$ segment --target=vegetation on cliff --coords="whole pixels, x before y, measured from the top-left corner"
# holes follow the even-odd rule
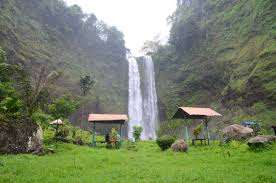
[[[276,24],[275,20],[276,16],[276,2],[272,0],[259,1],[257,0],[194,0],[190,1],[178,1],[177,11],[169,18],[172,27],[170,33],[169,43],[164,46],[159,45],[158,50],[153,53],[156,66],[157,82],[157,91],[161,101],[165,108],[168,117],[171,117],[177,106],[211,106],[224,114],[223,122],[227,123],[239,122],[242,120],[252,120],[261,122],[268,127],[276,117],[276,87],[275,83],[276,77]]]
[[[32,84],[39,73],[42,67],[46,66],[50,70],[56,70],[62,74],[60,79],[51,90],[50,95],[54,97],[59,96],[65,93],[72,95],[80,95],[79,82],[79,78],[81,74],[91,73],[96,79],[95,86],[92,91],[84,100],[89,101],[86,107],[87,112],[95,111],[100,112],[125,112],[127,101],[127,63],[125,59],[126,51],[124,44],[123,34],[115,27],[107,25],[101,21],[93,14],[85,14],[78,5],[68,6],[63,0],[44,0],[40,1],[32,0],[25,1],[21,0],[0,0],[0,45],[6,53],[7,58],[9,63],[20,65],[29,73],[32,79]]]

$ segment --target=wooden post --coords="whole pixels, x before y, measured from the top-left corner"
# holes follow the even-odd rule
[[[188,143],[188,137],[189,139],[188,133],[188,129],[186,125],[185,128],[185,138],[187,145]]]
[[[55,145],[57,150],[57,144],[58,138],[57,140],[58,129],[59,125],[58,127],[58,123],[57,121],[56,127],[55,140]]]
[[[123,136],[121,135],[123,135],[122,130],[122,124],[120,124],[120,145],[122,145],[123,139],[122,141]]]
[[[92,135],[92,146],[96,146],[95,137],[95,122],[93,122]]]
[[[204,119],[206,131],[207,135],[207,140],[209,146],[209,137],[210,139],[209,134],[208,125],[208,121],[209,121],[207,117]]]

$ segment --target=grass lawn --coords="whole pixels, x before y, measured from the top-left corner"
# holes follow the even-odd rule
[[[154,142],[139,142],[136,150],[127,150],[126,145],[118,150],[114,149],[110,150],[100,147],[94,148],[69,144],[58,144],[58,152],[54,154],[49,154],[44,156],[26,155],[0,155],[0,182],[85,182],[165,182],[208,182],[212,183],[217,182],[231,182],[235,183],[248,182],[258,182],[262,183],[267,182],[276,182],[276,144],[260,152],[249,151],[247,145],[234,142],[225,147],[221,147],[215,144],[208,146],[202,146],[190,147],[189,153],[177,153],[170,150],[162,152]]]

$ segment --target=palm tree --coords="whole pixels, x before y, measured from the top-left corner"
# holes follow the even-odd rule
[[[91,76],[90,74],[84,74],[86,75],[81,75],[80,78],[80,85],[83,97],[85,97],[89,91],[90,91],[93,86],[95,81],[94,80]],[[81,111],[81,120],[80,124],[81,132],[81,137],[82,135],[82,123],[84,115],[83,116],[84,111],[83,107],[85,106],[82,106]]]

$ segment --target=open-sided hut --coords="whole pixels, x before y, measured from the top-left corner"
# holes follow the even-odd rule
[[[210,108],[204,108],[186,107],[179,107],[176,113],[174,114],[173,119],[199,119],[204,121],[206,131],[208,144],[209,144],[209,142],[210,136],[209,138],[208,124],[212,116],[213,117],[222,116],[222,115]]]
[[[97,123],[106,124],[115,124],[120,125],[119,135],[122,137],[122,127],[128,119],[127,115],[123,114],[89,114],[89,116],[88,121],[92,123],[93,123],[92,132],[92,145],[94,146],[96,145],[95,136],[95,131],[96,125]]]

